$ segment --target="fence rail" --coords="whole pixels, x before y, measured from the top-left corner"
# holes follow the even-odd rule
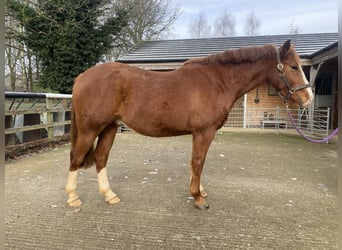
[[[44,138],[51,139],[66,134],[70,134],[70,123],[71,95],[36,93],[5,92],[5,130],[6,146],[9,146],[42,139]],[[290,121],[285,108],[278,107],[272,108],[233,108],[230,113],[224,127],[233,128],[249,128],[272,129],[278,133],[281,131],[285,132],[293,130],[293,126]],[[306,134],[314,139],[326,137],[329,133],[329,129],[330,109],[318,109],[310,110],[292,109],[291,112],[298,127]],[[120,128],[120,131],[129,129],[125,126]]]
[[[6,146],[10,146],[42,139],[52,139],[57,136],[69,133],[70,129],[70,117],[71,95],[56,94],[48,93],[36,93],[14,92],[5,92],[5,132]]]

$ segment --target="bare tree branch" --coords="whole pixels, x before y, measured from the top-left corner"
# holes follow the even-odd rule
[[[223,37],[234,36],[235,34],[235,23],[236,25],[235,19],[227,10],[223,10],[225,11],[216,19],[214,29],[214,36],[217,37]]]
[[[297,25],[295,23],[293,19],[288,25],[288,30],[287,30],[289,34],[299,34],[301,30],[301,28]]]
[[[201,11],[192,21],[190,24],[189,28],[189,32],[192,38],[206,38],[211,37],[211,25],[208,23],[206,15],[204,11]]]
[[[121,9],[125,9],[128,13],[129,20],[128,21],[128,26],[123,29],[120,38],[115,42],[119,44],[113,54],[115,58],[137,46],[142,40],[153,40],[165,38],[170,30],[172,25],[180,15],[180,7],[173,5],[171,0],[123,0],[119,1],[114,1],[114,8]]]
[[[260,26],[261,26],[261,22],[259,18],[258,18],[254,12],[255,11],[251,11],[246,17],[245,24],[245,34],[251,36],[258,35]]]

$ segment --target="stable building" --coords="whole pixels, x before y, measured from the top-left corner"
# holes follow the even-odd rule
[[[144,41],[134,50],[118,59],[118,62],[125,63],[130,65],[148,70],[161,71],[167,71],[174,70],[183,65],[186,60],[198,57],[203,57],[228,50],[249,46],[256,46],[268,44],[274,44],[280,47],[286,40],[291,39],[301,59],[303,68],[307,78],[312,85],[315,95],[315,100],[312,105],[312,109],[316,108],[329,109],[330,116],[329,127],[336,128],[338,121],[338,88],[337,84],[338,64],[338,33],[317,33],[315,34],[298,34],[259,36],[248,36],[216,38],[190,39],[161,40],[151,41]],[[264,84],[246,94],[240,99],[236,101],[230,115],[232,119],[240,120],[242,126],[244,127],[247,110],[267,110],[271,108],[284,106],[282,100],[278,97],[276,92],[272,87]],[[275,114],[267,114],[267,112],[260,112],[260,119],[266,119]],[[234,114],[235,110],[244,110],[241,116]]]

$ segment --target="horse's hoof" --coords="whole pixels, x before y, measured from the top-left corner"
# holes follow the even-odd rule
[[[116,204],[120,202],[120,198],[118,196],[114,196],[114,197],[107,201],[108,203],[112,205],[112,204]]]
[[[209,208],[209,204],[205,203],[207,204],[201,205],[196,205],[195,203],[195,207],[200,210],[208,210]]]
[[[72,201],[68,201],[68,205],[71,207],[80,207],[82,205],[82,201],[81,200],[77,198],[77,199]]]

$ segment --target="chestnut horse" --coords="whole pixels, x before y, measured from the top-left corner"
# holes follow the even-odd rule
[[[114,204],[120,201],[117,195],[111,190],[107,175],[106,164],[118,127],[121,121],[134,130],[141,134],[155,137],[174,136],[192,134],[193,139],[192,146],[190,192],[194,198],[194,205],[200,209],[209,209],[205,199],[206,194],[200,183],[201,174],[208,149],[215,135],[216,130],[222,127],[226,120],[234,102],[246,93],[263,83],[270,84],[277,90],[284,101],[291,100],[299,106],[306,107],[311,103],[313,95],[310,87],[300,65],[300,59],[289,39],[280,48],[270,45],[243,48],[235,50],[229,50],[202,58],[189,60],[176,70],[168,72],[158,72],[148,71],[119,63],[106,63],[92,67],[77,77],[73,86],[72,109],[72,143],[70,155],[70,167],[66,191],[69,195],[68,204],[72,206],[80,206],[81,202],[76,192],[78,169],[89,167],[95,162],[97,172],[99,189],[108,203]],[[93,146],[97,138],[96,148]]]

